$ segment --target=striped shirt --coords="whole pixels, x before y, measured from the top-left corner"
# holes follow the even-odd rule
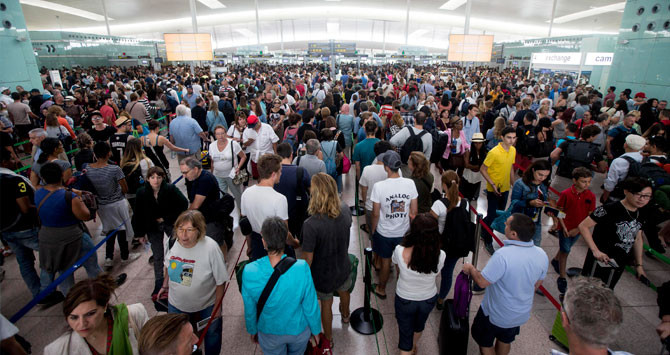
[[[126,178],[120,167],[116,165],[106,165],[106,166],[99,168],[88,166],[86,175],[96,190],[100,205],[107,205],[124,199],[119,180]]]

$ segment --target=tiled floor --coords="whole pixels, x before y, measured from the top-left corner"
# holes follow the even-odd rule
[[[638,354],[657,354],[660,347],[654,328],[658,322],[655,292],[639,283],[631,274],[625,272],[615,291],[624,305],[624,324],[622,335],[612,348]],[[380,311],[384,318],[383,328],[375,335],[366,336],[356,333],[349,325],[341,323],[337,297],[333,305],[334,319],[333,323],[335,354],[397,354],[398,329],[394,314],[393,297],[389,296],[385,301],[372,297],[372,306]],[[521,327],[521,332],[512,346],[512,354],[549,354],[550,349],[557,348],[548,338],[557,311],[545,297],[536,295],[530,320]],[[223,301],[223,354],[261,354],[260,349],[250,341],[245,329],[242,300],[234,277]],[[17,323],[21,334],[33,344],[33,354],[41,354],[43,347],[63,333],[67,326],[62,314],[61,305],[57,305],[47,310],[33,309]],[[113,269],[114,275],[125,271],[128,275],[128,281],[116,291],[117,302],[144,304],[150,316],[157,314],[150,300],[153,283],[153,268],[148,263],[149,254],[145,252],[140,259],[125,267],[117,266]],[[0,286],[0,310],[8,319],[30,300],[30,294],[19,274],[17,263],[12,255],[5,262],[6,277]],[[440,313],[436,310],[431,314],[418,346],[418,354],[438,354],[437,336],[439,331]],[[645,267],[651,281],[658,285],[670,278],[670,266],[645,256]],[[349,252],[361,257],[361,249],[369,245],[367,235],[358,228],[365,218],[358,221],[355,217],[351,232]],[[351,311],[363,306],[363,261],[359,267],[358,280],[352,295]],[[586,245],[580,240],[574,247],[568,261],[569,267],[579,267],[583,262],[586,252]],[[551,259],[558,249],[558,240],[545,232],[541,246]],[[343,200],[353,206],[354,200],[354,181],[351,173],[345,179]],[[230,271],[239,254],[243,239],[238,230],[235,236],[235,243],[227,258]],[[556,275],[551,267],[543,286],[557,298]],[[471,322],[484,295],[475,295],[472,300],[470,318]],[[480,248],[478,267],[483,268],[490,256]],[[393,272],[387,288],[388,295],[393,295],[397,275]],[[602,177],[597,175],[592,184],[594,192],[599,193]],[[172,176],[180,176],[176,160],[171,159]],[[468,354],[479,353],[476,344],[470,338]],[[485,213],[485,200],[480,197],[477,208],[481,213]],[[86,276],[82,269],[75,274],[78,281]],[[98,260],[102,260],[104,253],[99,249]],[[454,274],[461,272],[458,264]],[[96,231],[96,226],[92,224],[91,229]],[[185,188],[181,182],[177,186]],[[243,252],[242,259],[247,259]]]

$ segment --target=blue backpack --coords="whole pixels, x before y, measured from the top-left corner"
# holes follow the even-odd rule
[[[337,141],[328,141],[326,142],[322,142],[321,145],[322,150],[327,173],[334,178],[338,177],[337,176],[337,169],[335,160],[337,152]]]
[[[298,149],[298,148],[299,143],[297,137],[298,128],[294,129],[295,133],[291,133],[291,129],[287,127],[286,132],[286,138],[283,142],[289,144],[292,148],[294,155],[295,155]]]

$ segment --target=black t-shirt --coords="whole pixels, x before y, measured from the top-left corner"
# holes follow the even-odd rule
[[[122,157],[127,144],[128,139],[130,135],[125,133],[122,134],[116,133],[109,137],[109,139],[112,152],[112,156],[111,160],[117,165],[119,164]]]
[[[106,126],[103,130],[96,130],[95,127],[91,128],[88,132],[88,133],[91,137],[95,143],[103,141],[108,141],[110,137],[114,135],[116,133],[116,129],[110,126]]]
[[[599,250],[615,260],[618,265],[622,267],[628,263],[633,256],[633,247],[637,233],[641,230],[643,221],[639,210],[635,212],[627,211],[621,202],[614,202],[609,204],[603,205],[595,209],[590,216],[597,224],[593,231],[593,239]]]
[[[75,166],[78,171],[82,171],[84,167],[84,164],[90,164],[94,162],[95,160],[93,151],[90,149],[81,149],[74,157]]]
[[[306,130],[310,130],[314,132],[316,135],[318,139],[319,135],[319,134],[317,130],[310,124],[307,123],[300,126],[297,133],[299,141],[302,143],[304,143],[303,141],[303,137],[304,133]]]
[[[297,204],[298,188],[298,178],[297,174],[298,169],[303,170],[302,185],[302,192],[301,199],[308,200],[307,192],[311,185],[311,181],[310,174],[304,168],[293,165],[287,165],[283,164],[280,180],[274,187],[275,191],[276,191],[287,197],[288,211],[289,219],[293,214]]]
[[[36,226],[36,210],[32,207],[26,215],[22,214],[17,204],[16,200],[22,197],[28,197],[31,204],[34,199],[34,193],[33,189],[28,182],[21,177],[2,173],[0,176],[0,207],[3,211],[0,214],[0,229],[4,232],[11,232],[27,230]]]
[[[572,177],[572,171],[578,167],[584,167],[590,170],[593,162],[598,163],[604,159],[600,151],[599,145],[583,141],[573,140],[565,140],[558,146],[562,151],[558,168],[557,173],[560,176],[570,178]]]
[[[0,148],[2,149],[6,149],[7,146],[11,147],[13,144],[14,143],[12,138],[11,135],[5,132],[0,132]]]
[[[302,247],[304,252],[314,252],[313,259],[311,266],[311,271],[315,288],[319,292],[328,293],[333,292],[343,284],[350,275],[350,263],[348,255],[350,228],[352,220],[350,209],[343,201],[340,208],[340,215],[334,219],[319,215],[311,216],[304,222],[302,231],[303,241]]]
[[[203,131],[207,132],[208,131],[207,120],[206,122],[207,116],[207,112],[204,108],[200,106],[197,106],[192,109],[192,118],[196,120],[200,126]]]
[[[196,179],[192,181],[185,180],[188,196],[190,204],[194,201],[196,195],[200,195],[205,196],[205,200],[201,205],[198,210],[202,212],[208,222],[212,222],[211,218],[214,212],[211,207],[220,198],[220,192],[218,183],[215,177],[208,170],[202,170],[200,176]]]
[[[280,108],[277,112],[272,111],[274,110],[270,110],[267,112],[268,118],[268,123],[273,126],[281,119],[281,116],[285,116],[285,112],[284,109]]]

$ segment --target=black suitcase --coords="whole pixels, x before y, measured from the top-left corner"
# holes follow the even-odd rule
[[[440,355],[454,355],[467,354],[469,335],[469,318],[458,318],[454,312],[454,305],[452,299],[445,300],[445,306],[441,316],[438,338],[439,352]]]

